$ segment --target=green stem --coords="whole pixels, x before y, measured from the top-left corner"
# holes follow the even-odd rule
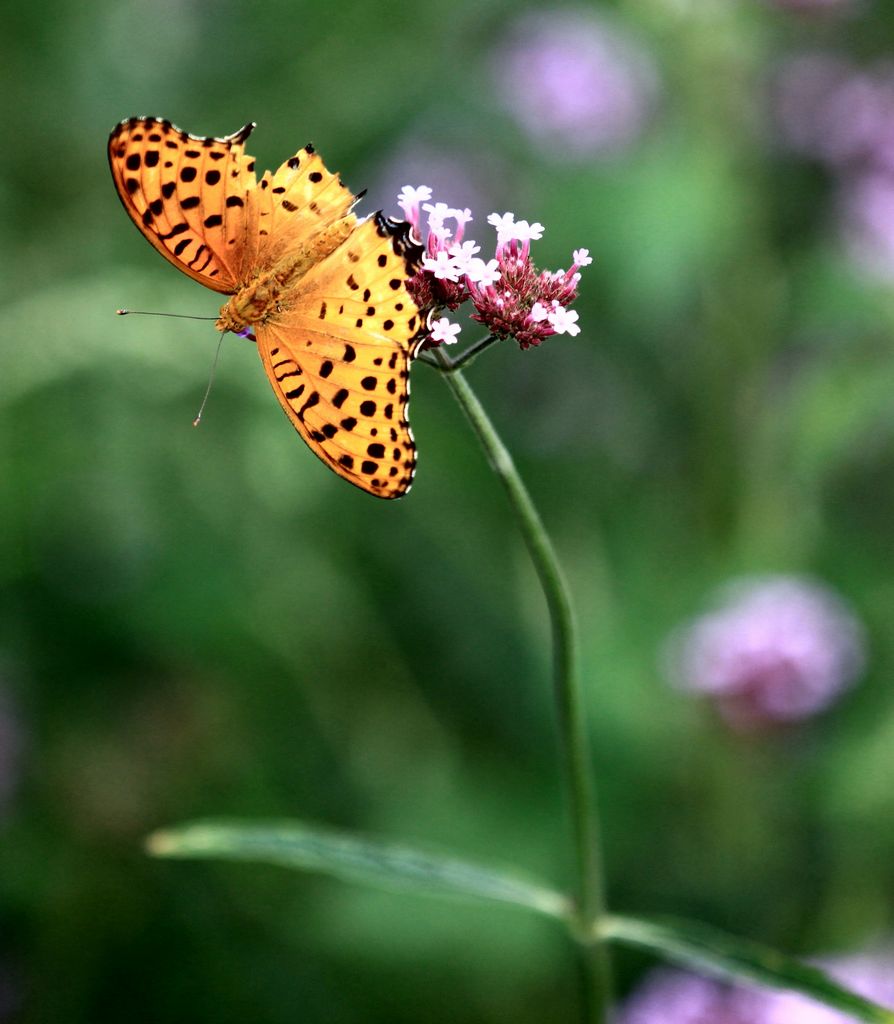
[[[537,511],[509,453],[467,381],[440,349],[432,350],[441,367],[442,375],[470,422],[508,496],[546,598],[552,629],[554,664],[554,696],[557,708],[562,780],[568,799],[574,842],[576,876],[573,930],[580,952],[583,993],[582,1020],[590,1024],[602,1024],[607,1020],[611,981],[607,949],[596,926],[605,911],[595,794],[591,779],[592,766],[579,675],[576,619],[567,587],[553,547]]]
[[[431,352],[423,352],[417,357],[428,364],[442,370],[446,373],[453,372],[465,365],[470,364],[485,350],[500,339],[494,335],[489,335],[475,343],[456,357],[450,357],[440,348]]]
[[[500,339],[494,335],[488,335],[471,346],[457,356],[452,358],[448,366],[442,367],[450,372],[454,372],[465,365],[469,365],[484,351]]]

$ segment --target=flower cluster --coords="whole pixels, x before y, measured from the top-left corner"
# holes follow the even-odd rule
[[[738,728],[754,728],[806,718],[827,706],[858,676],[865,660],[863,628],[836,594],[812,580],[781,576],[737,581],[722,590],[717,608],[686,625],[673,636],[668,648],[668,665],[673,681],[682,689],[711,696],[723,718]]]
[[[618,1017],[618,1024],[850,1024],[852,1018],[829,1009],[801,994],[725,984],[676,969],[659,968],[652,971],[624,1004]],[[818,963],[833,978],[867,998],[894,1009],[894,959],[889,952],[856,955]]]
[[[425,252],[421,268],[407,286],[420,308],[429,319],[431,345],[455,342],[461,328],[444,316],[435,319],[436,312],[454,311],[469,300],[475,309],[472,318],[486,327],[493,336],[503,339],[513,337],[524,350],[556,334],[579,335],[578,313],[568,307],[576,299],[580,268],[592,263],[587,249],[576,250],[568,270],[538,271],[531,261],[530,243],[543,237],[544,225],[516,219],[514,213],[492,214],[487,219],[497,233],[495,256],[486,260],[478,255],[482,247],[465,236],[466,225],[473,219],[470,209],[456,210],[441,202],[431,203],[431,188],[405,186],[397,199],[405,216],[420,237],[425,236]],[[423,231],[422,213],[427,214]]]

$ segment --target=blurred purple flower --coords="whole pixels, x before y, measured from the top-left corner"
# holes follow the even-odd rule
[[[745,1019],[756,1024],[853,1024],[854,1017],[836,1011],[796,993],[763,989],[741,989],[736,997]],[[894,1010],[894,952],[889,951],[868,953],[842,958],[833,958],[816,961],[817,966],[826,971],[831,977],[860,995]]]
[[[894,174],[883,171],[870,171],[844,179],[839,190],[839,208],[840,230],[845,245],[854,263],[872,275],[883,280],[894,280]]]
[[[746,1020],[737,1015],[733,997],[734,990],[729,986],[682,971],[668,968],[658,968],[649,973],[644,981],[627,1000],[619,1013],[617,1024],[759,1024],[754,1017]]]
[[[752,728],[805,718],[828,706],[859,674],[865,662],[864,631],[852,613],[834,593],[819,583],[797,577],[780,576],[739,580],[722,589],[716,609],[695,619],[672,635],[667,651],[669,672],[679,688],[710,696],[725,719],[735,727]]]
[[[728,985],[679,970],[660,968],[652,971],[623,1005],[618,1016],[618,1024],[853,1024],[853,1019],[799,994],[762,988]],[[831,977],[864,997],[894,1010],[894,955],[889,951],[816,962]]]
[[[862,70],[840,56],[817,52],[800,54],[790,57],[779,66],[774,78],[772,89],[774,119],[782,142],[791,149],[837,169],[875,164],[894,168],[894,68],[888,61]]]
[[[10,803],[19,779],[20,763],[23,746],[23,734],[12,701],[4,691],[0,690],[0,818],[1,820]]]
[[[778,70],[772,92],[774,117],[780,140],[791,150],[826,165],[837,178],[839,197],[839,233],[854,262],[863,270],[887,280],[894,276],[894,64],[885,60],[862,70],[840,56],[816,53],[790,57]]]
[[[628,145],[641,135],[654,105],[658,80],[654,62],[633,37],[585,8],[531,12],[518,18],[496,54],[495,67],[498,93],[505,106],[535,143],[549,150],[556,147],[562,156],[612,153]]]

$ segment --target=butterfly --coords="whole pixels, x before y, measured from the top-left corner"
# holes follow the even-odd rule
[[[147,240],[178,269],[214,291],[231,296],[222,307],[215,328],[254,337],[267,377],[286,415],[313,452],[341,477],[378,498],[398,498],[410,490],[417,454],[407,418],[410,364],[426,337],[426,326],[406,282],[418,269],[424,252],[409,224],[377,214],[360,221],[351,210],[364,193],[355,196],[308,145],[259,180],[244,146],[255,124],[223,137],[199,137],[186,133],[167,120],[135,116],[118,124],[109,136],[108,153],[113,180],[126,211]]]

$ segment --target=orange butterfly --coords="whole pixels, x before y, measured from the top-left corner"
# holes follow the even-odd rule
[[[415,446],[407,419],[410,364],[425,336],[425,325],[405,283],[418,268],[423,252],[409,225],[377,214],[360,222],[351,211],[358,199],[325,166],[309,145],[258,181],[244,144],[254,127],[253,123],[224,138],[200,138],[182,131],[165,119],[134,117],[120,123],[110,135],[108,151],[113,179],[122,202],[139,230],[161,254],[186,274],[215,291],[233,296],[222,306],[216,329],[241,333],[252,327],[267,376],[287,416],[315,454],[345,480],[380,498],[397,498],[409,491],[415,467]]]

